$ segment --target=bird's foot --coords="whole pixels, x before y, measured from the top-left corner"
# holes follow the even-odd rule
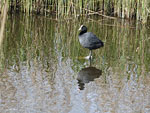
[[[84,57],[84,58],[88,60],[92,59],[92,56],[88,56]]]

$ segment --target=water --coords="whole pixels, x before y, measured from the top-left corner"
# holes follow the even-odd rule
[[[63,19],[57,20],[53,17],[32,16],[18,15],[9,15],[6,23],[5,34],[2,47],[0,51],[0,95],[0,109],[1,113],[106,113],[150,113],[150,37],[150,31],[147,25],[143,26],[138,23],[120,20],[110,20],[96,17],[72,19]],[[82,23],[87,26],[89,31],[93,32],[104,41],[104,47],[93,52],[93,59],[91,62],[91,68],[89,61],[82,58],[89,54],[88,50],[80,46],[78,39],[78,29]]]

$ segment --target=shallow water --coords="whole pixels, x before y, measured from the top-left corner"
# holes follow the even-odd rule
[[[55,20],[55,18],[51,17],[16,15],[9,15],[7,21],[3,43],[0,53],[0,109],[1,113],[107,113],[150,113],[150,31],[148,26],[137,23],[120,20],[110,20],[102,18],[93,17],[89,18],[67,19]],[[89,61],[82,58],[89,54],[88,50],[81,47],[78,40],[78,29],[82,23],[84,24],[89,28],[88,30],[95,33],[100,39],[104,41],[104,47],[100,49],[93,51],[93,59],[91,62],[91,67]]]

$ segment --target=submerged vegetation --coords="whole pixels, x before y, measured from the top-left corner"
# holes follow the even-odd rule
[[[80,24],[79,19],[75,19],[71,21],[58,21],[40,16],[32,15],[34,16],[24,16],[21,14],[9,15],[8,20],[6,26],[5,40],[3,42],[3,51],[1,57],[1,69],[3,70],[12,66],[20,67],[25,64],[30,68],[31,65],[38,65],[42,64],[43,68],[49,71],[55,69],[57,63],[63,61],[71,61],[73,65],[72,65],[74,70],[78,70],[85,62],[88,63],[88,62],[80,57],[89,55],[89,51],[81,47],[78,41],[78,36],[77,32]],[[126,74],[128,69],[135,68],[138,70],[137,73],[140,76],[142,72],[145,73],[149,72],[150,57],[149,50],[150,47],[149,42],[150,42],[149,38],[150,36],[149,31],[146,27],[136,28],[132,28],[128,27],[131,23],[127,21],[124,23],[123,21],[119,22],[116,20],[105,19],[103,22],[91,21],[89,19],[83,18],[86,24],[90,31],[95,33],[100,39],[104,41],[105,45],[104,47],[98,50],[93,51],[93,65],[96,65],[103,70],[108,69],[106,68],[112,67],[112,71],[118,69],[118,73],[122,73],[123,70]],[[107,26],[108,22],[111,26]],[[126,26],[121,28],[124,24]]]

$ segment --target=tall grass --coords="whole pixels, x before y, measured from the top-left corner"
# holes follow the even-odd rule
[[[0,21],[1,19],[0,24],[0,71],[1,73],[1,68],[5,66],[3,66],[4,62],[4,54],[2,45],[4,37],[5,26],[7,14],[8,5],[7,1],[2,1],[4,0],[0,1],[1,5],[0,3]]]
[[[3,37],[5,25],[7,13],[7,10],[8,6],[7,1],[3,2],[5,1],[1,1],[0,10],[0,21],[1,19],[0,24],[0,48],[3,40],[3,39],[4,35]]]
[[[59,18],[60,16],[64,16],[75,15],[73,16],[83,15],[88,14],[86,15],[93,14],[98,14],[103,16],[107,15],[109,16],[113,16],[123,18],[134,19],[139,20],[145,23],[147,20],[149,16],[150,12],[150,0],[8,0],[9,2],[9,10],[12,11],[19,11],[24,12],[28,14],[35,12],[39,14],[39,13],[47,15],[54,14],[56,14]]]

